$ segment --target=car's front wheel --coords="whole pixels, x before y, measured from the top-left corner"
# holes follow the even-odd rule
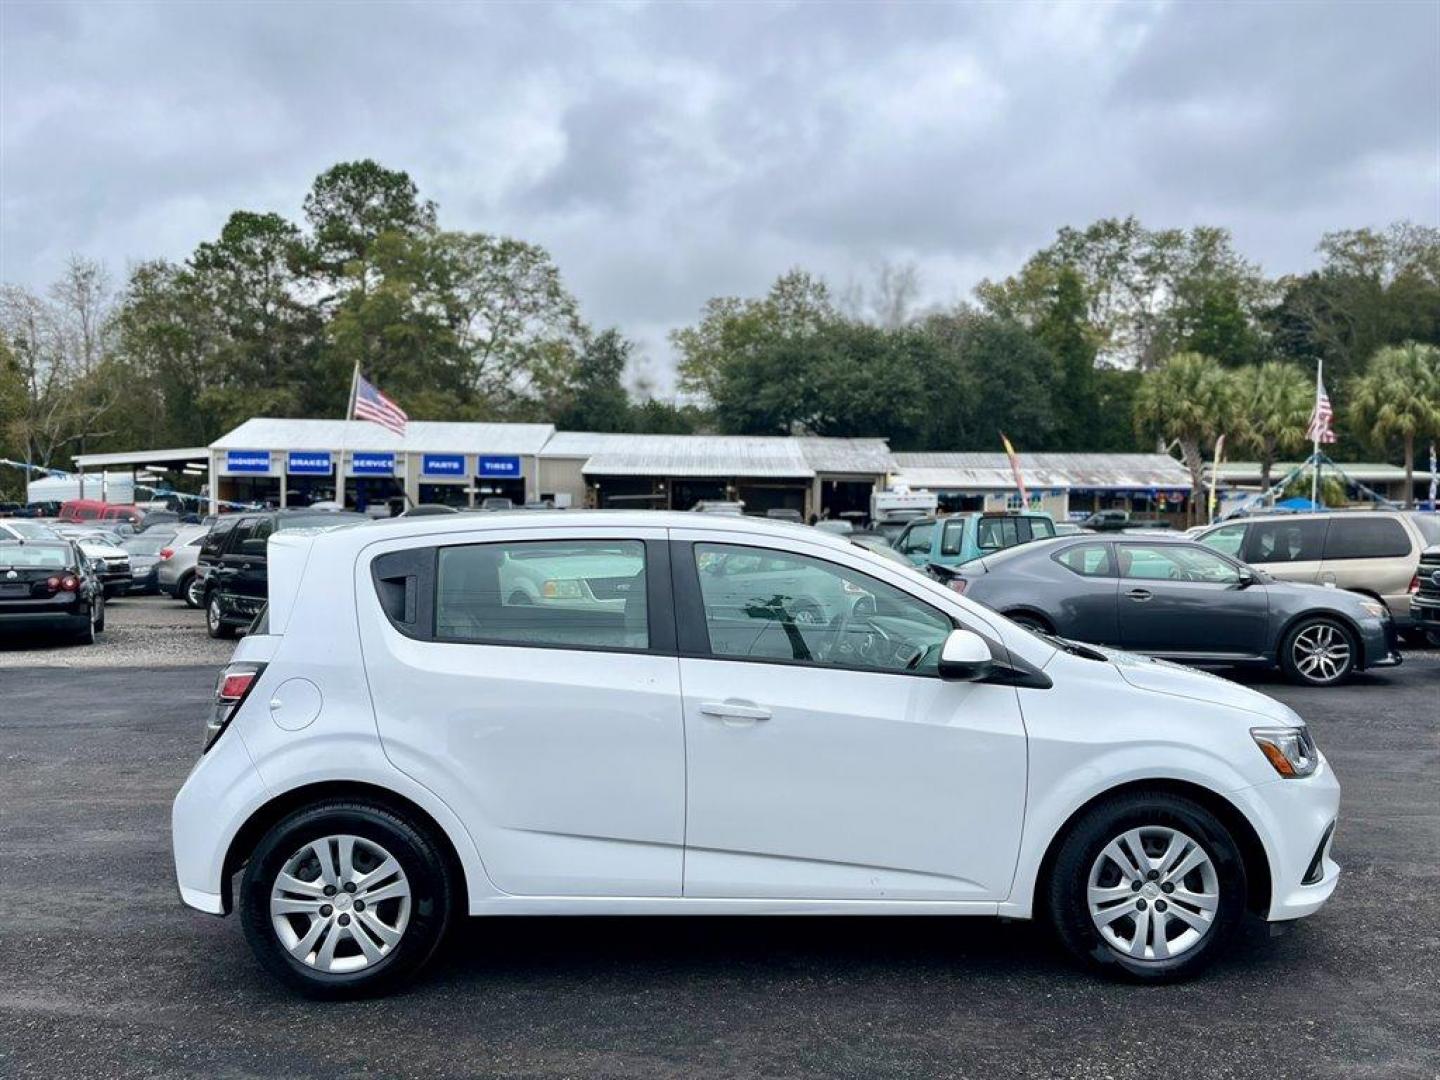
[[[1235,839],[1217,817],[1197,802],[1165,792],[1137,792],[1106,800],[1088,811],[1069,831],[1053,863],[1046,900],[1053,925],[1066,948],[1084,963],[1103,971],[1151,982],[1171,981],[1194,975],[1214,958],[1244,919],[1246,891],[1245,867]]]
[[[235,633],[234,627],[224,621],[220,600],[218,593],[212,591],[206,603],[206,616],[207,632],[210,637],[216,639],[232,638]]]
[[[452,911],[455,888],[446,861],[423,827],[397,811],[363,802],[330,801],[299,810],[276,824],[262,839],[246,867],[241,890],[241,916],[248,941],[260,962],[274,975],[304,993],[321,997],[353,996],[390,989],[413,975],[432,955],[445,930]]]
[[[1280,661],[1283,671],[1291,681],[1308,686],[1331,686],[1344,682],[1355,670],[1357,651],[1356,644],[1349,630],[1333,619],[1322,617],[1301,619],[1286,636],[1281,648]]]
[[[183,600],[188,608],[197,609],[203,605],[204,601],[203,582],[199,580],[196,573],[192,572],[183,579],[177,595]]]

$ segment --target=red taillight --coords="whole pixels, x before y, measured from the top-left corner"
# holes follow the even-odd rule
[[[222,674],[216,693],[217,702],[226,703],[236,703],[242,699],[258,676],[258,671],[251,669],[236,671],[228,669]]]
[[[963,594],[965,590],[967,583],[966,579],[959,577],[954,577],[949,580],[948,584],[949,588],[959,594]]]
[[[57,577],[50,577],[45,584],[51,593],[58,591],[60,587],[60,579]]]
[[[224,669],[217,683],[214,708],[205,729],[204,750],[208,749],[221,734],[264,670],[264,664],[241,662],[231,664]]]
[[[168,546],[160,550],[159,557],[162,560],[167,560],[173,556],[174,550]]]
[[[73,576],[66,575],[61,581],[60,584],[63,591],[72,592],[77,590],[79,586],[78,580]]]

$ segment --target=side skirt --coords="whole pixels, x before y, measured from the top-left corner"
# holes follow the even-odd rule
[[[946,915],[996,916],[1001,905],[993,901],[835,900],[755,898],[617,897],[544,897],[501,896],[472,898],[469,914],[479,916],[512,915],[631,915],[642,916],[665,915]]]

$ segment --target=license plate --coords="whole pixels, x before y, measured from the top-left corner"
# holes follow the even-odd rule
[[[30,591],[30,587],[28,583],[10,582],[12,583],[0,583],[0,597],[9,597],[28,596]]]

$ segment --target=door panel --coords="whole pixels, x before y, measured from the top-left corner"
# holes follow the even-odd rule
[[[668,557],[659,567],[647,558],[645,597],[618,572],[635,569],[633,554],[570,561],[534,549],[518,559],[439,556],[433,565],[455,564],[454,580],[442,577],[435,591],[437,618],[450,638],[512,633],[536,644],[507,645],[457,640],[421,640],[396,628],[381,606],[363,559],[356,574],[362,641],[380,735],[390,760],[440,796],[466,822],[494,886],[513,895],[679,896],[681,888],[684,830],[684,740],[676,656],[656,629],[670,614]],[[449,535],[444,550],[497,548],[492,530],[469,537]],[[564,647],[564,635],[574,633],[593,643],[609,632],[620,645],[612,649]],[[555,532],[506,531],[506,542],[555,541]],[[628,650],[625,643],[645,642],[647,608],[649,641],[670,655]],[[541,580],[537,596],[522,596],[516,582],[527,575]],[[663,530],[629,530],[622,540],[663,539]],[[408,611],[404,598],[391,610]]]
[[[1264,585],[1241,586],[1237,567],[1204,547],[1186,544],[1155,545],[1116,543],[1120,574],[1118,603],[1121,640],[1125,648],[1146,653],[1195,653],[1257,655],[1264,651],[1268,637],[1269,601]]]
[[[950,618],[896,583],[900,570],[882,582],[862,560],[818,545],[792,544],[772,555],[801,564],[793,572],[843,608],[827,625],[810,625],[788,617],[782,604],[733,605],[716,564],[754,548],[737,544],[734,535],[674,532],[705,544],[674,544],[686,741],[687,803],[685,895],[702,897],[997,900],[1008,894],[1018,848],[1025,798],[1027,746],[1015,688],[946,682],[933,675],[935,652],[953,624]],[[817,576],[831,579],[828,589],[814,584]]]

